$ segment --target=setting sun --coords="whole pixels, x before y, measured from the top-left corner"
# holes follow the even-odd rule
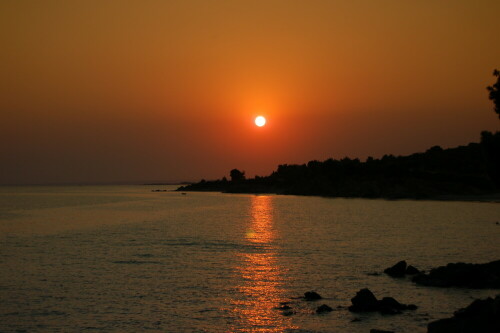
[[[255,118],[255,124],[259,127],[261,127],[265,125],[266,124],[266,120],[263,116],[259,116]]]

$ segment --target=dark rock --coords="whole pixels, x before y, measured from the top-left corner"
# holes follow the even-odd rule
[[[370,333],[394,333],[393,331],[381,330],[376,329],[372,329],[371,328]]]
[[[284,316],[290,316],[294,314],[295,314],[295,312],[290,310],[286,310],[288,311],[283,311],[282,314]]]
[[[417,308],[415,305],[408,305],[400,303],[395,299],[391,297],[385,297],[381,300],[377,300],[373,293],[368,289],[361,289],[356,295],[355,297],[351,299],[352,305],[348,309],[352,312],[371,312],[378,311],[383,314],[399,314],[403,310],[413,310]]]
[[[418,284],[426,286],[439,287],[451,287],[451,286],[446,280],[435,275],[432,277],[430,277],[430,274],[420,273],[412,278],[412,281]]]
[[[470,305],[463,309],[458,310],[454,314],[454,316],[460,318],[464,318],[484,315],[491,316],[495,315],[495,312],[500,315],[500,303],[496,304],[494,302],[500,302],[500,296],[497,296],[495,300],[491,298],[484,300],[478,299],[473,301]]]
[[[384,297],[382,300],[378,301],[378,302],[380,309],[386,309],[403,310],[407,309],[407,305],[399,303],[398,301],[391,297]]]
[[[309,291],[311,292],[306,292],[304,295],[305,300],[309,301],[313,301],[318,300],[323,298],[317,293],[313,291]]]
[[[404,277],[406,273],[407,264],[405,261],[401,261],[399,262],[393,266],[384,270],[384,274],[385,273],[393,277]]]
[[[420,273],[420,271],[418,269],[411,265],[410,265],[406,268],[406,272],[404,272],[408,275],[415,275]]]
[[[286,305],[281,305],[275,309],[282,310],[288,310],[292,309],[290,306]]]
[[[378,272],[370,272],[368,273],[367,274],[367,275],[372,276],[380,276],[380,273]]]
[[[316,309],[316,313],[321,314],[319,313],[324,313],[333,311],[333,309],[329,306],[325,304],[324,304],[320,306]]]
[[[384,315],[394,315],[403,313],[400,311],[402,310],[394,309],[396,308],[385,307],[381,307],[379,310],[380,313]]]
[[[427,274],[422,273],[415,276],[412,279],[415,283],[427,286],[444,287],[482,288],[500,288],[500,259],[489,263],[481,264],[453,263],[433,269]]]
[[[362,289],[356,293],[356,296],[351,299],[352,304],[353,305],[349,307],[349,311],[354,312],[367,312],[378,311],[379,308],[378,301],[374,295],[370,290],[365,288],[366,289]]]
[[[414,304],[408,304],[407,307],[408,310],[414,310],[418,309],[418,306]]]
[[[352,319],[351,322],[357,322],[361,321],[361,319],[356,317]]]
[[[489,298],[485,300],[476,300],[464,309],[456,311],[453,317],[435,321],[428,324],[428,333],[449,333],[453,332],[468,333],[473,333],[477,332],[486,333],[496,333],[500,332],[500,295],[497,295],[495,299]]]

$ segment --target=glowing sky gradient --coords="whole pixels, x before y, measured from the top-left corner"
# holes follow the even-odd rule
[[[481,130],[497,130],[499,125],[484,87],[493,83],[492,69],[500,68],[499,1],[205,1],[3,1],[0,9],[0,184],[128,182],[173,181],[221,178],[233,168],[245,170],[248,176],[269,174],[280,163],[303,163],[313,159],[410,154],[437,145],[451,147],[478,140]],[[254,125],[256,115],[264,115],[268,123],[260,129]]]

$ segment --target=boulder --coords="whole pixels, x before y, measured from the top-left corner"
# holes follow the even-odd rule
[[[481,332],[482,333],[496,333],[500,332],[500,295],[497,295],[495,299],[491,298],[484,300],[476,300],[464,309],[459,310],[455,312],[453,317],[435,321],[428,324],[428,333],[448,333],[452,332],[469,333]]]
[[[362,289],[356,293],[356,296],[351,299],[352,304],[353,305],[349,307],[349,311],[354,312],[370,312],[379,310],[379,305],[378,301],[374,295],[369,289],[365,288],[366,289]]]
[[[313,291],[308,291],[310,292],[306,292],[304,295],[305,300],[309,301],[313,301],[318,300],[323,298],[317,293]]]
[[[412,304],[408,305],[400,303],[395,299],[391,297],[385,297],[379,301],[370,290],[365,288],[358,291],[355,297],[351,299],[352,305],[348,309],[352,312],[372,312],[377,311],[383,314],[399,314],[403,310],[414,310],[418,307]]]
[[[411,265],[410,265],[406,268],[406,272],[404,272],[408,275],[415,275],[420,273],[420,271],[418,269]]]
[[[388,308],[396,310],[405,310],[407,309],[407,305],[399,303],[398,301],[391,297],[384,297],[382,300],[378,301],[379,306],[381,309]]]
[[[329,306],[325,304],[324,304],[320,306],[316,309],[316,313],[320,314],[321,313],[325,313],[333,311],[333,309]]]
[[[407,265],[406,261],[400,261],[393,266],[384,270],[384,274],[385,273],[393,277],[404,277],[406,273]]]

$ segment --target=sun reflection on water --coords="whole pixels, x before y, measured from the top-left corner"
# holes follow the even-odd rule
[[[273,224],[273,196],[253,196],[251,200],[250,222],[245,237],[247,244],[251,245],[249,249],[240,254],[242,260],[237,268],[243,279],[243,283],[238,288],[241,294],[233,303],[234,309],[237,315],[239,327],[234,330],[257,332],[282,332],[287,329],[296,328],[292,325],[291,318],[285,316],[276,308],[285,298],[283,285],[284,277],[284,271],[277,261],[277,254],[278,246],[276,242],[277,234]]]

